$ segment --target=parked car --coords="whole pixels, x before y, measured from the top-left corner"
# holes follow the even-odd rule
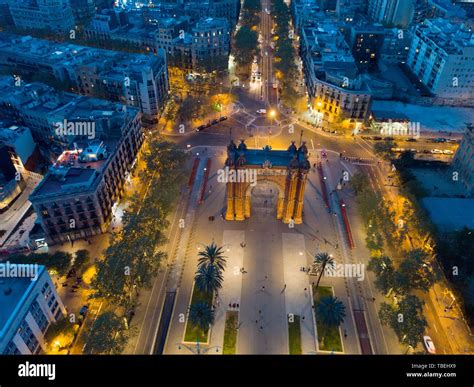
[[[428,353],[432,354],[436,354],[436,349],[432,340],[430,336],[424,336],[423,339],[424,345]]]
[[[406,141],[409,142],[417,142],[417,139],[415,138],[407,138]]]
[[[431,152],[433,154],[443,154],[443,151],[439,149],[432,149]]]
[[[228,117],[226,116],[221,116],[219,119],[220,122],[227,120]]]
[[[197,133],[198,132],[201,131],[205,129],[205,125],[200,125],[200,126],[196,128]]]
[[[448,155],[452,155],[455,153],[451,150],[443,150],[443,154]]]
[[[87,314],[89,307],[88,305],[85,305],[81,307],[79,314],[83,316],[85,316]]]
[[[440,138],[436,138],[434,141],[434,142],[439,143],[444,143],[448,140],[446,138],[438,137]]]

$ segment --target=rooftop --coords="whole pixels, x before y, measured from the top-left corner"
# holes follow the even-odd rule
[[[36,281],[32,281],[30,277],[0,277],[0,305],[2,306],[0,309],[0,339],[3,337],[13,320],[21,309],[28,296],[32,291],[36,285]],[[38,276],[45,271],[45,266],[39,266],[38,272]]]
[[[415,32],[417,35],[430,40],[437,46],[443,49],[447,54],[462,54],[465,47],[474,47],[474,35],[470,29],[461,24],[453,23],[443,18],[439,18],[435,19],[426,19],[423,24],[417,25]]]
[[[68,69],[71,67],[88,66],[97,66],[97,73],[108,72],[110,76],[115,76],[123,80],[124,73],[127,74],[135,72],[141,72],[143,66],[151,66],[158,61],[164,61],[164,57],[153,55],[130,53],[106,50],[76,45],[68,43],[60,43],[34,38],[30,36],[20,36],[3,33],[0,33],[0,52],[13,53],[14,57],[19,59],[30,58],[35,58],[35,62],[47,66]],[[138,28],[135,32],[139,33]]]

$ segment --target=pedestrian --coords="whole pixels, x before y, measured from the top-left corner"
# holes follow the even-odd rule
[[[260,326],[260,329],[263,330],[263,326]]]
[[[239,309],[239,304],[237,302],[236,307],[237,305],[237,309]]]
[[[232,305],[235,310],[236,307],[236,303],[235,303]]]
[[[255,323],[258,324],[258,320],[256,320]]]
[[[261,290],[264,291],[265,290],[265,286],[262,286]]]
[[[304,289],[305,293],[307,290],[306,286]]]
[[[261,310],[258,310],[258,313],[261,314]]]
[[[229,305],[229,309],[233,307],[232,306],[230,302]]]

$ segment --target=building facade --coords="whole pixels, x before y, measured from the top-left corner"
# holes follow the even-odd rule
[[[320,23],[317,27],[306,27],[302,29],[301,40],[301,54],[303,61],[306,85],[310,99],[310,109],[318,125],[323,127],[339,125],[343,128],[355,128],[366,121],[370,110],[371,92],[363,78],[359,75],[355,60],[348,45],[339,29],[333,25]]]
[[[443,19],[426,19],[423,24],[415,26],[413,30],[413,36],[407,59],[407,64],[410,69],[431,92],[438,97],[457,100],[472,100],[474,96],[474,36],[471,30],[462,26]]]
[[[12,277],[0,279],[0,302],[2,309],[0,316],[0,354],[7,355],[17,355],[22,354],[29,355],[44,352],[46,348],[45,335],[51,323],[58,321],[66,314],[66,310],[45,267],[38,266],[38,279],[34,280],[27,277]]]
[[[458,178],[466,189],[467,196],[472,196],[474,189],[474,126],[470,125],[467,129],[464,135],[460,145],[453,159],[452,166],[453,171],[458,173]]]
[[[9,0],[9,7],[15,26],[22,29],[30,29],[47,30],[61,32],[68,32],[74,29],[75,23],[72,6],[68,0],[44,0],[40,1],[22,0]]]
[[[52,42],[27,36],[23,37],[5,34],[0,34],[0,67],[12,74],[20,75],[25,79],[39,80],[83,95],[100,97],[129,106],[139,108],[145,116],[155,116],[161,111],[168,96],[169,86],[166,57],[165,53],[160,50],[156,55],[138,54],[105,50],[63,43]]]
[[[351,47],[352,53],[356,63],[359,69],[368,70],[376,69],[378,61],[380,58],[385,36],[385,31],[383,27],[369,24],[359,24],[361,25],[352,26],[350,33],[349,43]]]
[[[415,0],[369,0],[367,12],[370,17],[375,21],[383,23],[386,27],[399,27],[403,28],[409,26],[413,19],[415,11]]]
[[[225,164],[225,169],[235,171],[236,181],[226,181],[226,193],[227,203],[225,219],[229,220],[242,221],[251,216],[252,182],[238,177],[253,174],[257,177],[255,183],[265,181],[275,184],[278,194],[276,205],[276,217],[286,224],[290,223],[299,224],[303,223],[303,213],[304,195],[308,172],[311,166],[308,159],[308,151],[304,142],[298,149],[293,142],[287,150],[273,150],[267,146],[263,150],[253,149],[248,149],[243,139],[237,147],[232,140],[227,148],[227,158]]]

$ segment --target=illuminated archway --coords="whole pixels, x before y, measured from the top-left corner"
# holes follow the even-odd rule
[[[298,149],[293,142],[287,150],[273,150],[268,146],[262,149],[248,149],[243,139],[238,147],[231,141],[227,148],[227,159],[224,166],[230,171],[231,178],[226,183],[226,193],[227,205],[225,219],[242,221],[251,216],[251,189],[260,182],[267,181],[274,183],[279,190],[276,208],[276,217],[286,223],[293,221],[296,225],[302,223],[302,217],[305,187],[310,164],[308,160],[308,151],[304,142]]]

